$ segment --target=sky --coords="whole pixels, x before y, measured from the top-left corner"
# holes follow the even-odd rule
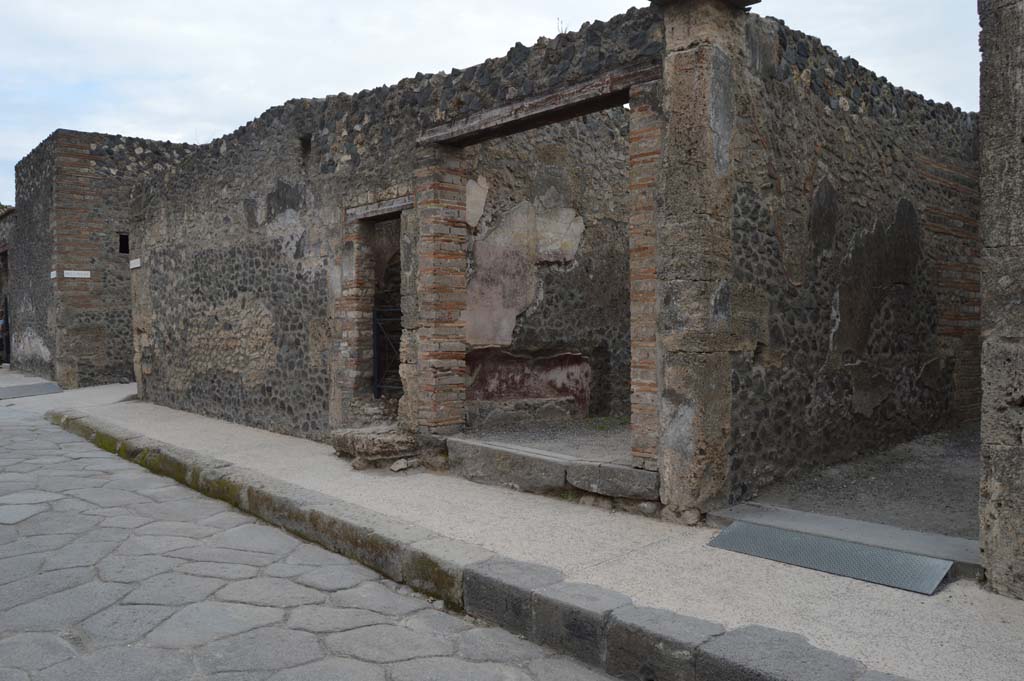
[[[518,41],[531,46],[539,36],[553,37],[561,30],[575,30],[585,21],[607,18],[648,2],[632,0],[389,0],[380,3],[367,0],[174,0],[0,0],[3,36],[0,42],[0,204],[14,204],[14,165],[56,128],[113,133],[179,142],[207,143],[289,99],[360,91],[416,74],[463,68],[503,54]],[[783,19],[789,26],[820,38],[844,56],[852,56],[893,83],[974,112],[978,106],[978,22],[974,0],[763,0],[754,11]]]

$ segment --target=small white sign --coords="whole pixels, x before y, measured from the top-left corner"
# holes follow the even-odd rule
[[[57,271],[51,271],[50,274],[50,279],[56,279],[58,274]]]
[[[129,265],[131,270],[132,269],[136,269],[141,267],[141,259],[137,258],[135,259],[131,259]]]
[[[64,278],[90,278],[92,272],[88,271],[66,270],[62,273]]]

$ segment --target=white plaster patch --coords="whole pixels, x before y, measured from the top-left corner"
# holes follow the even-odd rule
[[[32,328],[29,327],[21,331],[15,331],[12,338],[12,354],[17,357],[22,358],[37,358],[44,362],[49,362],[52,356],[50,351],[43,338]]]
[[[464,317],[468,344],[478,346],[510,346],[518,316],[536,302],[540,291],[538,265],[557,263],[570,263],[575,259],[585,227],[583,219],[553,189],[536,202],[520,201],[485,237],[476,239],[473,247],[475,271],[468,284],[468,304]]]
[[[477,180],[468,180],[466,191],[467,222],[472,227],[477,227],[483,216],[490,187],[488,180],[481,175]]]

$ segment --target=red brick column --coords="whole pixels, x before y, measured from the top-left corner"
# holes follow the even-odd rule
[[[629,175],[630,220],[629,225],[630,266],[631,398],[632,449],[635,466],[653,470],[658,468],[659,409],[657,327],[657,197],[661,187],[660,177],[664,124],[661,109],[661,88],[656,82],[630,88]]]
[[[364,425],[353,421],[351,406],[357,395],[370,393],[372,378],[372,324],[374,293],[374,278],[373,263],[366,250],[366,227],[358,221],[345,224],[341,247],[341,289],[336,308],[336,335],[339,360],[332,404],[332,426],[351,426]]]
[[[468,227],[466,220],[466,184],[469,179],[463,150],[432,145],[422,150],[416,177],[416,206],[408,218],[415,222],[408,227],[416,236],[417,269],[415,275],[416,314],[407,327],[412,333],[403,334],[402,373],[405,390],[400,415],[404,427],[419,433],[443,434],[461,431],[465,421],[466,342],[463,316],[466,306],[467,253]]]

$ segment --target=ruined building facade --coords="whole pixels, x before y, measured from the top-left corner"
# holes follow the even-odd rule
[[[450,74],[423,75],[368,92],[288,102],[207,146],[189,147],[59,131],[18,166],[18,231],[39,235],[24,260],[22,299],[36,302],[15,316],[16,365],[50,373],[68,385],[135,376],[142,399],[290,434],[327,440],[334,431],[386,425],[422,444],[441,448],[445,438],[492,419],[603,416],[629,418],[631,467],[654,475],[664,516],[691,521],[716,506],[748,498],[773,480],[953,424],[977,422],[981,405],[981,203],[977,117],[902,89],[780,22],[752,14],[741,0],[659,0],[651,5]],[[88,312],[80,304],[86,286],[122,297]],[[130,233],[131,251],[121,262],[104,250],[120,230]],[[64,269],[111,273],[84,279],[62,277]]]

